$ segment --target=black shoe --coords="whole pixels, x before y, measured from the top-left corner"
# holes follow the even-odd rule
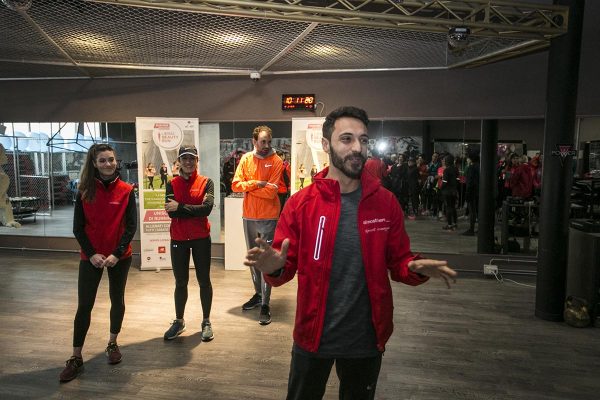
[[[165,332],[164,336],[164,340],[170,340],[174,339],[180,335],[181,333],[185,331],[185,323],[183,320],[179,320],[175,319],[171,325],[171,327]]]
[[[243,310],[250,310],[255,308],[261,305],[262,301],[262,297],[261,294],[255,293],[250,300],[243,304],[242,309]]]
[[[260,314],[259,319],[259,324],[262,325],[267,325],[271,323],[271,316],[270,309],[269,305],[262,305]]]
[[[462,235],[467,236],[474,236],[475,232],[473,230],[470,229],[466,230],[466,231],[462,233]]]

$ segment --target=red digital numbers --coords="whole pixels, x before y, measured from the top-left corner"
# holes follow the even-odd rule
[[[316,101],[315,100],[315,94],[283,94],[282,97],[282,110],[314,110]]]

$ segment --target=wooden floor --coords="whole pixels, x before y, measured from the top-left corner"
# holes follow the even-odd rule
[[[166,342],[161,338],[173,317],[173,279],[170,271],[153,272],[131,269],[126,294],[127,309],[123,329],[119,339],[124,358],[120,365],[107,365],[103,351],[107,341],[109,304],[106,278],[101,284],[84,352],[86,372],[70,383],[59,384],[58,377],[71,350],[72,326],[76,305],[77,256],[72,254],[26,252],[2,250],[0,254],[0,346],[2,357],[0,368],[0,399],[284,399],[286,390],[295,302],[295,281],[272,291],[273,323],[263,328],[257,324],[258,310],[242,312],[240,306],[253,293],[248,271],[226,271],[220,266],[213,266],[214,299],[212,316],[215,338],[212,342],[202,343],[199,336],[200,314],[197,283],[192,279],[186,317],[188,330],[174,341]],[[533,316],[535,288],[473,276],[464,278],[450,291],[437,280],[416,288],[395,284],[395,331],[387,347],[377,390],[376,399],[524,399],[555,400],[600,399],[600,328],[579,329],[537,319]],[[325,399],[337,399],[337,379],[332,372]],[[524,277],[520,283],[534,285],[533,279]]]

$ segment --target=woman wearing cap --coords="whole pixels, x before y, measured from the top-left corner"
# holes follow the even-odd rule
[[[131,259],[132,251],[130,243],[135,233],[137,225],[137,216],[135,196],[132,186],[119,179],[115,150],[107,144],[95,144],[89,149],[81,176],[75,203],[73,226],[74,235],[81,246],[78,281],[78,307],[74,322],[73,352],[60,376],[61,383],[75,379],[83,370],[82,349],[89,326],[97,291],[105,268],[107,269],[109,280],[109,292],[111,304],[110,315],[110,330],[108,346],[105,350],[109,364],[117,364],[123,359],[116,341],[121,328],[125,311],[124,294]]]
[[[172,340],[181,334],[185,329],[184,313],[188,295],[189,268],[190,252],[193,259],[197,278],[200,288],[200,298],[203,314],[201,340],[206,341],[213,340],[213,332],[209,318],[211,309],[213,293],[210,278],[211,245],[210,232],[210,225],[207,218],[212,210],[214,201],[214,185],[212,180],[197,173],[198,159],[197,149],[193,146],[185,146],[180,148],[178,158],[180,165],[179,176],[175,177],[166,185],[166,198],[165,209],[171,218],[170,234],[171,238],[171,263],[176,285],[174,294],[176,317],[171,326],[164,334],[164,340]]]

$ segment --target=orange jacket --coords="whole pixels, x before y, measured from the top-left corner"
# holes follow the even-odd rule
[[[277,194],[283,168],[283,163],[280,157],[274,153],[264,158],[255,155],[254,152],[249,152],[243,155],[236,170],[232,183],[232,190],[235,192],[244,192],[243,214],[243,218],[250,219],[278,219],[280,208],[280,203]],[[267,185],[261,188],[258,185],[258,181],[268,181]]]

